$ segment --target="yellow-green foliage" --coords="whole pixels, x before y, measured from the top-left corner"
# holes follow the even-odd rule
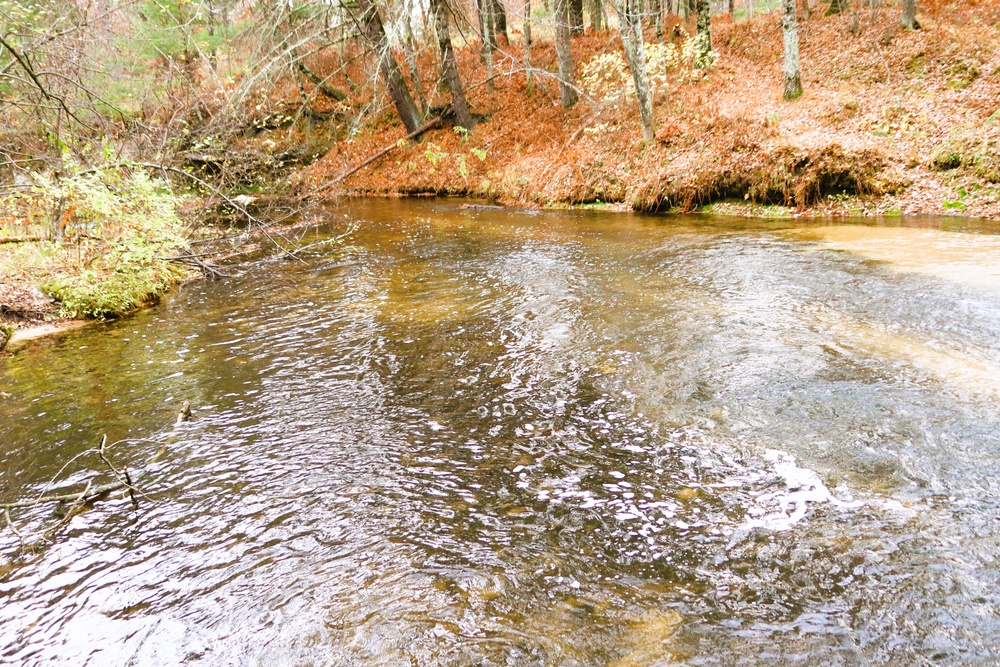
[[[613,101],[622,97],[634,95],[634,80],[623,55],[618,52],[598,54],[586,63],[582,70],[582,80],[585,90],[593,97],[607,101]],[[655,95],[657,91],[666,89],[668,82],[667,75],[669,71],[684,65],[690,65],[694,56],[694,40],[689,38],[679,46],[672,43],[645,43],[643,47],[650,92]]]
[[[0,208],[13,214],[0,221],[0,234],[15,228],[27,235],[47,235],[54,240],[41,243],[21,244],[0,257],[0,275],[17,273],[36,282],[43,291],[59,301],[64,315],[74,317],[105,317],[123,314],[157,297],[183,275],[180,269],[162,259],[187,247],[183,225],[176,213],[177,198],[169,192],[164,182],[151,178],[142,170],[107,169],[58,179],[37,174],[32,192],[9,197],[0,202]]]

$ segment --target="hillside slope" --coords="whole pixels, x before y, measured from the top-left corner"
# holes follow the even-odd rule
[[[341,182],[330,181],[406,133],[391,113],[367,132],[338,144],[323,158],[301,172],[295,181],[303,191],[361,195],[435,193],[489,197],[508,204],[548,206],[600,202],[647,210],[688,210],[726,200],[718,209],[754,213],[765,203],[818,213],[932,213],[1000,217],[1000,1],[952,5],[920,17],[922,30],[904,31],[897,7],[865,8],[851,14],[799,20],[805,97],[793,102],[782,101],[782,39],[779,14],[772,14],[735,24],[727,17],[716,17],[712,34],[718,63],[703,75],[682,65],[667,70],[654,98],[658,138],[650,146],[642,142],[636,105],[628,94],[613,98],[589,77],[600,55],[621,53],[617,31],[583,35],[572,42],[578,80],[592,95],[567,112],[559,108],[557,81],[536,74],[530,95],[521,64],[520,34],[500,52],[494,91],[479,84],[469,94],[474,113],[484,119],[467,138],[448,127],[428,132],[420,143],[411,142]],[[485,81],[485,67],[472,47],[459,50],[460,68],[467,82]],[[537,43],[532,50],[533,66],[555,72],[555,53],[550,43]],[[424,89],[434,108],[448,104],[444,92]]]

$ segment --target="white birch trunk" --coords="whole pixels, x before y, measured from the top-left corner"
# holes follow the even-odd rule
[[[649,86],[644,53],[641,0],[620,0],[618,7],[620,19],[619,29],[624,49],[635,87],[635,93],[639,108],[643,137],[646,142],[652,142],[654,137],[652,101]]]
[[[799,98],[803,93],[802,87],[796,12],[796,0],[782,0],[783,12],[784,57],[784,99],[791,100]]]

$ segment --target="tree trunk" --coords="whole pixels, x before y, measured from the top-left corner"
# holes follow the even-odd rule
[[[509,39],[506,10],[505,6],[501,0],[490,0],[492,4],[493,30],[493,45],[499,44],[499,39],[502,35],[504,44],[509,44]]]
[[[601,32],[603,29],[603,13],[602,0],[590,0],[589,9],[591,26],[594,32]]]
[[[476,0],[476,4],[479,32],[484,51],[488,41],[487,34],[488,25],[486,19],[487,9],[488,5],[484,5],[484,0]]]
[[[575,87],[575,79],[571,48],[571,37],[569,9],[570,0],[554,0],[555,8],[554,16],[555,20],[556,46],[561,92],[561,100],[563,108],[570,108],[579,100]]]
[[[492,91],[494,87],[493,78],[494,74],[493,67],[493,53],[496,48],[496,36],[494,6],[493,0],[477,0],[477,6],[479,10],[479,20],[482,42],[482,54],[486,64],[487,88]]]
[[[320,90],[325,95],[339,101],[343,101],[347,99],[348,95],[343,91],[331,85],[327,81],[310,70],[300,58],[297,53],[293,50],[294,57],[298,59],[296,62],[296,67],[303,76]]]
[[[662,0],[649,0],[650,27],[655,29],[657,41],[662,42],[663,33],[662,26],[662,15],[663,11],[662,6]]]
[[[652,101],[648,81],[644,52],[641,0],[619,0],[620,31],[621,37],[628,64],[633,76],[636,97],[639,108],[643,137],[646,142],[651,142],[654,138]]]
[[[849,0],[832,0],[826,14],[828,16],[845,12],[849,7]]]
[[[378,74],[386,80],[389,91],[401,120],[410,134],[421,125],[421,116],[401,73],[399,65],[393,53],[377,8],[372,0],[357,0],[357,6],[361,13],[360,23],[363,27],[366,37],[375,50],[378,61]]]
[[[916,0],[903,0],[902,23],[904,28],[910,30],[917,30],[921,28],[916,18]]]
[[[793,100],[799,98],[803,93],[801,79],[799,49],[796,10],[796,0],[782,0],[783,13],[784,57],[784,100]]]
[[[531,67],[531,49],[532,45],[531,24],[531,0],[525,0],[524,9],[523,29],[524,41],[524,64],[526,79],[526,86],[529,94],[533,92],[533,85]]]
[[[735,4],[735,0],[728,0],[728,12],[731,17],[734,17]]]
[[[447,0],[430,0],[435,17],[435,25],[442,66],[442,73],[448,85],[451,95],[452,105],[458,125],[468,130],[473,129],[473,123],[459,74],[450,35]]]
[[[711,0],[696,0],[696,9],[697,13],[696,24],[695,60],[694,65],[696,69],[704,69],[710,67],[713,63],[713,55],[711,51]]]
[[[405,4],[405,10],[406,14],[404,24],[406,41],[404,54],[410,74],[420,105],[421,115],[426,115],[428,107],[423,93],[421,80],[416,59],[416,47],[411,23],[412,9],[412,4],[408,0]]]
[[[571,35],[578,35],[583,34],[584,30],[583,0],[570,0],[570,17]]]

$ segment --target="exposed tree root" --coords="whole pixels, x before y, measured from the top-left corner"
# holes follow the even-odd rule
[[[648,181],[639,188],[633,203],[636,210],[655,211],[673,209],[688,211],[698,206],[725,199],[738,199],[758,203],[804,207],[819,203],[829,195],[879,195],[896,193],[906,184],[887,177],[884,172],[886,165],[884,158],[872,149],[848,153],[839,144],[831,144],[819,150],[811,151],[788,147],[769,152],[753,146],[741,152],[729,152],[711,165],[680,173],[668,171],[658,178]]]

